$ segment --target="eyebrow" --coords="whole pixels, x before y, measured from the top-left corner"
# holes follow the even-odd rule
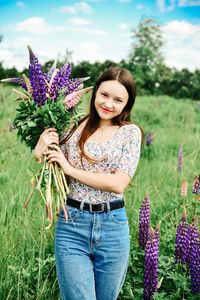
[[[118,97],[115,97],[115,99],[118,99],[123,101],[124,99],[120,97],[116,96]],[[107,91],[101,90],[101,92],[108,94],[109,94]]]

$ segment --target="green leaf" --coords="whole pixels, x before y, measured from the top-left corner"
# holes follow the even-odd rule
[[[36,123],[32,121],[28,121],[27,124],[29,127],[36,127],[38,125]]]

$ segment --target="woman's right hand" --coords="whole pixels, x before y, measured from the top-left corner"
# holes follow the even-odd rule
[[[35,159],[38,160],[43,156],[43,151],[44,153],[51,144],[55,144],[59,145],[59,138],[55,128],[48,128],[44,130],[42,134],[41,134],[37,144],[35,148],[34,155]]]

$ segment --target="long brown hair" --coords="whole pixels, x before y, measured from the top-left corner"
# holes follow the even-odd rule
[[[126,124],[131,124],[131,110],[135,102],[136,93],[136,89],[135,84],[133,78],[131,74],[127,69],[118,67],[111,67],[102,73],[98,78],[94,86],[91,98],[90,107],[90,111],[88,115],[87,115],[78,122],[78,126],[84,121],[88,118],[88,119],[81,133],[80,140],[79,138],[78,144],[80,151],[81,161],[84,156],[89,162],[94,162],[99,161],[89,157],[84,151],[84,145],[86,141],[99,127],[100,122],[100,118],[96,110],[95,105],[95,101],[96,93],[101,83],[107,81],[112,80],[116,80],[125,87],[128,93],[129,98],[127,103],[121,113],[112,119],[112,124],[115,125],[122,126]],[[75,125],[65,139],[60,142],[62,144],[66,142],[71,136],[77,127],[77,125]],[[138,127],[140,127],[142,135],[142,142],[144,137],[143,129],[137,124]]]

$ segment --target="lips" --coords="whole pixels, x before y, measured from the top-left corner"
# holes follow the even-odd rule
[[[105,112],[113,112],[109,110],[102,107],[100,108]]]

